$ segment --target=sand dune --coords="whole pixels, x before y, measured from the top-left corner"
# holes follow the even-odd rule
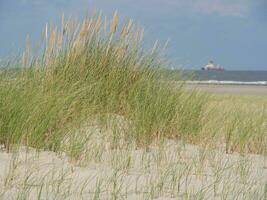
[[[23,196],[27,199],[37,199],[37,197],[44,199],[148,199],[168,200],[180,198],[185,199],[198,199],[202,197],[205,199],[237,199],[264,199],[264,188],[266,196],[267,172],[267,163],[265,157],[258,155],[225,154],[223,150],[205,149],[195,146],[169,140],[164,142],[163,144],[153,145],[149,151],[141,149],[137,150],[135,148],[115,150],[107,149],[104,145],[100,145],[101,148],[97,150],[97,146],[91,151],[102,151],[100,158],[96,155],[84,162],[75,161],[70,161],[66,155],[43,151],[38,152],[33,149],[27,149],[23,148],[16,154],[7,153],[3,151],[0,154],[0,194],[3,199],[16,199]]]

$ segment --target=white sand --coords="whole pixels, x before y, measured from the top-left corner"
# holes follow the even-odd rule
[[[216,94],[220,94],[239,95],[250,95],[255,96],[253,95],[260,96],[267,96],[267,86],[263,86],[247,85],[236,85],[212,84],[186,84],[185,87],[186,89],[191,90],[197,89],[198,90]]]
[[[104,144],[105,140],[93,140],[90,145],[92,156],[85,157],[81,158],[80,162],[74,162],[64,155],[58,155],[52,152],[44,152],[37,153],[33,148],[27,151],[22,148],[18,154],[9,154],[2,151],[0,154],[0,198],[5,199],[16,199],[19,197],[26,197],[26,199],[36,199],[39,195],[44,199],[91,199],[99,197],[99,199],[149,199],[168,200],[180,198],[183,199],[211,199],[265,199],[264,192],[267,186],[267,164],[263,156],[255,155],[250,155],[242,156],[238,154],[227,155],[222,151],[209,149],[205,150],[193,145],[186,145],[172,141],[167,141],[163,144],[152,147],[150,151],[138,150],[133,148],[117,150],[108,149]]]

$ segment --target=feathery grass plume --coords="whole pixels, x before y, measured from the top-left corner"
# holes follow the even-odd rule
[[[58,52],[57,50],[57,52],[58,54],[61,49],[62,49],[63,43],[64,32],[62,31],[61,31],[58,36],[57,41],[57,45],[56,43],[57,47]]]
[[[76,50],[77,51],[81,50],[82,46],[87,43],[86,42],[86,41],[89,34],[89,24],[88,20],[84,20],[82,23],[81,28],[79,28],[79,25],[78,25],[76,30],[74,34],[75,36],[77,33],[77,36],[74,42],[74,47]]]
[[[81,27],[79,35],[79,39],[81,39],[81,40],[85,38],[86,38],[87,34],[88,36],[89,30],[90,22],[87,21],[89,20],[84,20]]]
[[[118,15],[116,10],[116,12],[114,14],[113,18],[110,25],[110,33],[114,34],[117,30],[118,25],[119,21]]]
[[[25,50],[23,54],[23,66],[26,67],[29,65],[30,57],[30,38],[29,34],[27,34],[26,39],[26,43]]]
[[[48,47],[48,54],[52,54],[53,51],[55,47],[56,37],[56,30],[53,30],[50,35],[50,37]]]
[[[46,49],[48,46],[48,24],[46,22],[45,31],[45,37],[46,45]]]
[[[96,22],[95,27],[95,31],[96,33],[99,32],[102,24],[102,16],[100,13],[99,15]]]
[[[58,54],[61,49],[63,45],[63,41],[64,37],[63,39],[65,32],[65,26],[66,26],[65,22],[65,18],[64,14],[62,14],[61,21],[61,29],[58,33],[57,44],[56,43],[57,47],[57,52]]]
[[[130,32],[131,30],[132,24],[132,20],[130,19],[126,25],[125,23],[122,27],[122,30],[120,36],[120,38],[121,36],[124,40]]]

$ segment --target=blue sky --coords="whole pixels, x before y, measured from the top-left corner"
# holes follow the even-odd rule
[[[27,33],[29,33],[33,41],[37,40],[46,22],[59,20],[62,13],[79,17],[80,18],[85,14],[95,9],[100,10],[106,15],[110,15],[117,9],[121,17],[128,18],[133,18],[136,22],[141,24],[145,29],[145,38],[148,43],[158,39],[163,43],[170,38],[170,44],[168,50],[168,55],[174,63],[185,68],[199,68],[211,59],[229,69],[248,70],[267,70],[267,0],[0,0],[0,56],[3,57],[18,54],[23,46]]]

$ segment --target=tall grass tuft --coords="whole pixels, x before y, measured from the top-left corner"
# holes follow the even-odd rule
[[[114,122],[121,123],[120,134],[126,139],[135,141],[139,146],[147,146],[154,140],[164,137],[182,137],[197,133],[201,129],[202,113],[205,105],[204,96],[197,93],[188,94],[183,91],[183,86],[176,90],[167,82],[162,82],[160,71],[166,64],[161,57],[157,42],[151,50],[142,48],[143,30],[137,26],[130,20],[125,23],[121,22],[116,12],[110,22],[107,18],[103,19],[102,15],[87,17],[79,24],[71,17],[66,21],[62,16],[62,24],[60,28],[46,26],[42,35],[42,46],[38,55],[30,55],[29,38],[27,37],[27,46],[18,71],[11,76],[8,71],[0,74],[0,143],[5,145],[7,149],[16,144],[20,144],[57,151],[66,133],[74,132],[86,123],[96,123],[101,128],[105,128],[112,119],[120,119]],[[117,133],[114,129],[113,133]]]

